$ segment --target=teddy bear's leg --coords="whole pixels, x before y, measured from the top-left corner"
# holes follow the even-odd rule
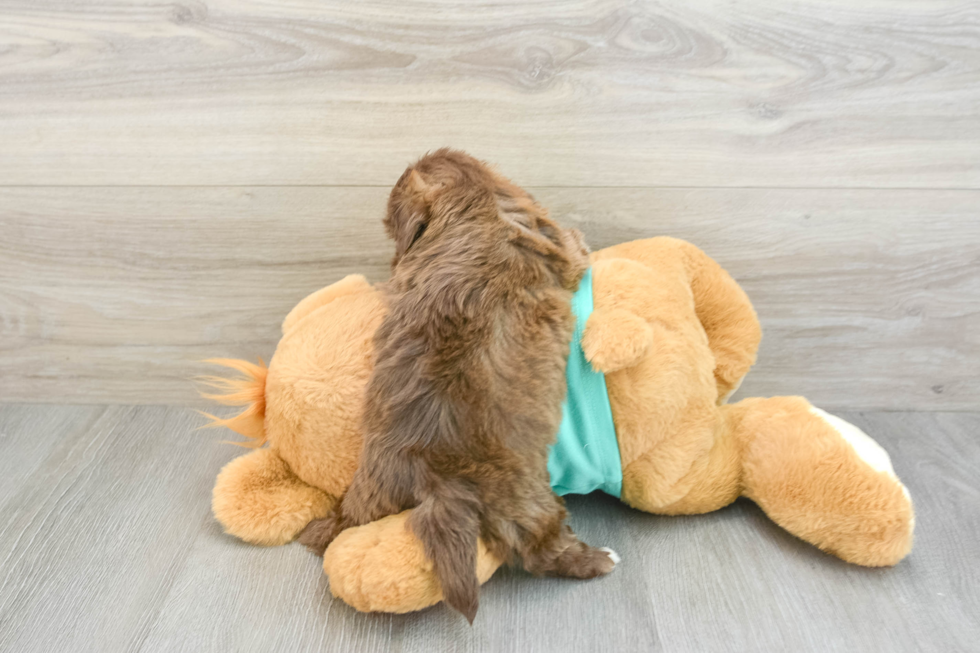
[[[345,530],[333,541],[324,554],[323,567],[330,580],[331,592],[359,611],[404,613],[419,610],[437,603],[443,599],[439,582],[433,571],[433,565],[425,555],[423,546],[408,526],[410,510],[365,525]],[[477,575],[481,584],[487,581],[502,563],[488,552],[482,542],[478,542]]]
[[[908,492],[896,476],[887,453],[873,440],[853,425],[817,409],[800,397],[777,397],[766,399],[748,399],[728,408],[728,417],[742,449],[743,475],[743,495],[753,500],[778,524],[795,535],[849,562],[867,566],[889,566],[899,562],[911,549],[914,523],[913,507]]]
[[[689,275],[696,313],[705,330],[716,364],[714,373],[719,393],[719,403],[724,403],[736,391],[755,360],[761,337],[761,329],[755,312],[746,294],[730,274],[698,248],[680,240],[677,245],[682,251]]]
[[[683,284],[690,288],[695,312],[708,340],[708,345],[715,358],[714,374],[718,390],[718,403],[722,404],[735,392],[755,360],[761,336],[761,329],[755,312],[746,294],[730,275],[716,262],[695,246],[682,240],[666,237],[659,237],[633,241],[611,247],[593,255],[596,260],[596,286],[600,285],[599,263],[614,263],[610,258],[632,260],[661,273],[661,279],[671,268],[665,266],[664,261],[679,259],[682,265]],[[623,289],[641,289],[650,283],[649,269],[645,275],[622,268],[611,274],[606,273],[606,284],[617,297],[616,304],[621,306],[629,298]],[[656,313],[663,313],[663,306],[657,306]],[[650,297],[657,296],[656,292],[646,292]]]
[[[218,475],[213,491],[212,506],[214,515],[228,533],[250,543],[262,545],[280,545],[291,541],[311,520],[325,516],[335,500],[322,490],[306,484],[295,475],[284,461],[271,448],[262,448],[228,462]]]
[[[717,510],[732,503],[740,496],[741,460],[738,443],[729,436],[726,420],[719,411],[714,422],[692,422],[678,425],[673,437],[637,456],[623,468],[622,500],[632,507],[651,513],[669,515],[701,514]]]

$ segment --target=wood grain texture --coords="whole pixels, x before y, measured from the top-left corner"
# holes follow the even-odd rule
[[[980,457],[980,413],[842,413],[888,449],[897,472],[909,488],[917,509],[916,545],[910,557],[892,569],[867,569],[845,564],[786,534],[746,500],[706,516],[658,517],[633,511],[607,496],[568,497],[573,526],[587,542],[612,546],[624,559],[612,576],[589,582],[532,578],[522,572],[502,570],[482,589],[480,614],[472,628],[443,606],[404,616],[360,614],[331,597],[317,560],[298,545],[274,548],[251,547],[223,534],[209,514],[209,486],[222,463],[241,451],[191,429],[196,421],[184,409],[24,406],[0,406],[6,452],[31,452],[37,432],[45,428],[53,445],[30,473],[18,476],[9,502],[0,507],[0,651],[196,651],[325,651],[426,653],[430,651],[527,652],[597,650],[681,653],[692,651],[910,652],[974,650],[980,631]]]
[[[18,457],[34,448],[38,440],[53,442],[44,459],[18,481],[0,505],[0,651],[22,652],[45,651],[137,651],[189,552],[201,524],[210,521],[209,492],[219,465],[233,453],[209,436],[192,430],[202,420],[190,410],[149,407],[100,408],[95,416],[87,408],[72,408],[75,419],[52,424],[51,414],[65,414],[66,408],[45,406],[26,408],[13,406],[0,410],[6,432],[4,449]]]
[[[0,410],[0,449],[4,453],[0,458],[0,508],[10,501],[50,454],[51,450],[63,440],[83,436],[103,411],[99,406],[67,406],[49,405],[44,407],[11,405]]]
[[[0,378],[0,395],[6,399],[79,403],[99,401],[118,403],[169,403],[194,401],[191,377],[207,371],[198,361],[215,355],[251,358],[272,355],[283,316],[305,295],[356,271],[381,279],[390,257],[381,224],[386,193],[381,189],[255,189],[141,188],[137,189],[0,189],[0,316],[0,351],[5,369]]]
[[[290,0],[74,3],[63,0],[7,0],[0,9],[0,185],[100,184],[333,185],[389,184],[411,158],[447,143],[494,161],[527,184],[566,186],[715,186],[980,188],[980,13],[975,2],[926,0],[853,2],[798,0],[778,4],[708,0],[639,3],[605,0],[495,2],[427,2]]]
[[[0,358],[0,398],[7,401],[181,403],[196,401],[190,377],[208,371],[197,362],[211,356],[268,357],[275,348],[283,315],[304,295],[355,271],[377,281],[385,277],[390,250],[379,225],[387,192],[384,188],[12,188],[0,189]],[[759,312],[765,333],[758,363],[739,396],[803,394],[820,406],[860,408],[977,409],[980,404],[980,191],[744,189],[531,189],[563,222],[581,227],[594,248],[655,235],[677,236],[695,242],[728,269],[746,289]]]

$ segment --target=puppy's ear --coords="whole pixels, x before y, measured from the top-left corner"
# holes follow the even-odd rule
[[[568,254],[569,265],[565,271],[563,281],[567,289],[574,290],[590,265],[590,249],[581,231],[573,228],[562,231],[562,237],[565,250]]]
[[[582,233],[576,229],[562,229],[548,217],[546,213],[529,198],[498,197],[498,215],[513,228],[511,241],[545,256],[550,262],[549,266],[558,276],[563,286],[570,290],[576,289],[589,264],[589,248]]]
[[[542,254],[555,254],[559,252],[562,246],[561,235],[547,220],[539,220],[535,214],[540,210],[532,205],[532,200],[505,196],[498,196],[498,214],[503,221],[512,227],[512,240]]]
[[[396,252],[393,266],[424,233],[430,219],[430,210],[435,188],[433,184],[429,184],[414,168],[408,168],[393,189],[389,199],[388,210],[384,223],[387,234],[395,243]]]

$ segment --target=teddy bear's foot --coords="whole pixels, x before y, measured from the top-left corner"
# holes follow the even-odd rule
[[[329,576],[331,593],[359,611],[404,613],[419,610],[437,603],[443,599],[441,588],[430,561],[425,555],[423,546],[408,526],[409,510],[368,524],[343,531],[326,550],[323,560],[324,571]],[[477,562],[477,575],[480,583],[485,583],[502,563],[489,554],[480,541]]]
[[[855,426],[815,408],[800,396],[745,400],[734,406],[744,450],[744,495],[757,502],[773,520],[795,535],[849,562],[867,566],[893,566],[911,550],[915,516],[909,494],[894,472],[887,454],[877,443]]]
[[[213,492],[212,507],[215,516],[228,533],[250,543],[261,545],[279,545],[292,541],[309,522],[326,514],[334,502],[330,495],[303,482],[291,471],[286,463],[270,448],[262,448],[232,460],[219,472]]]

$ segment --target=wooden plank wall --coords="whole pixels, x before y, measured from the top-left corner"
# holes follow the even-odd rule
[[[304,295],[352,271],[382,279],[389,250],[379,224],[388,187],[411,159],[442,144],[460,147],[497,164],[600,246],[667,233],[697,243],[729,269],[751,294],[766,329],[760,360],[740,394],[800,393],[829,408],[976,409],[980,403],[980,13],[972,2],[810,0],[781,3],[549,1],[444,3],[217,0],[177,3],[7,0],[0,8],[0,402],[190,403],[201,357],[270,355],[282,315]]]

